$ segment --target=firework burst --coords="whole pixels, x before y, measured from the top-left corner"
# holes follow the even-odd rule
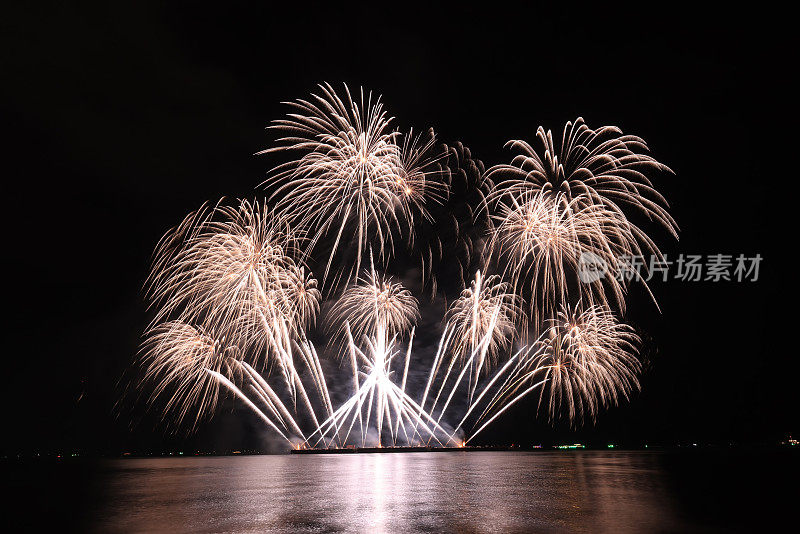
[[[463,361],[475,352],[481,355],[474,363],[476,376],[483,371],[488,372],[496,362],[500,351],[508,348],[515,334],[517,321],[522,312],[517,304],[518,298],[511,291],[510,285],[502,281],[498,276],[492,275],[486,277],[478,270],[471,284],[451,306],[447,313],[447,322],[452,327],[454,340],[452,353]],[[479,351],[482,342],[486,342],[486,350]]]
[[[640,340],[631,327],[617,321],[608,308],[597,306],[590,306],[582,310],[580,303],[575,307],[563,306],[554,318],[548,321],[549,327],[535,342],[520,349],[499,369],[468,409],[457,429],[462,426],[471,413],[480,413],[474,424],[475,429],[467,442],[472,440],[512,406],[535,392],[539,392],[539,408],[547,412],[551,422],[563,417],[573,425],[578,425],[586,419],[595,419],[600,409],[616,404],[639,388],[638,375],[642,367],[637,357]],[[475,410],[482,402],[483,411]]]
[[[606,276],[593,280],[580,279],[579,265],[582,257],[590,257],[609,266],[615,265],[618,257],[625,255],[635,255],[642,252],[631,237],[632,226],[617,213],[599,205],[585,203],[581,197],[570,200],[563,194],[551,195],[541,192],[529,192],[516,195],[507,195],[498,200],[498,213],[494,217],[496,225],[491,241],[491,248],[499,261],[504,264],[504,276],[512,281],[515,291],[528,290],[531,314],[536,322],[549,319],[556,313],[558,304],[569,300],[570,290],[586,301],[603,304],[614,304],[624,311],[626,289],[621,280],[613,276]]]
[[[622,398],[627,399],[631,392],[639,389],[638,375],[642,366],[636,357],[640,340],[631,327],[619,322],[607,308],[591,306],[582,311],[579,306],[572,308],[567,306],[562,309],[551,322],[542,342],[542,349],[532,361],[532,366],[541,371],[547,383],[540,398],[540,407],[544,406],[551,420],[564,417],[573,422],[579,422],[586,418],[595,419],[599,410],[618,403]]]
[[[378,274],[373,266],[357,283],[346,289],[341,297],[335,304],[330,313],[330,326],[337,330],[333,336],[344,342],[349,334],[359,343],[366,338],[373,339],[379,330],[391,337],[407,334],[415,324],[419,316],[417,299],[405,288],[391,278]]]
[[[594,239],[601,249],[600,257],[607,261],[609,269],[617,266],[617,255],[640,255],[644,252],[661,258],[660,251],[652,239],[635,223],[628,216],[655,222],[677,239],[677,225],[668,212],[666,200],[654,187],[648,175],[654,172],[673,172],[646,153],[648,147],[642,138],[623,134],[619,128],[607,125],[593,131],[580,117],[574,122],[567,122],[559,144],[555,142],[551,131],[539,127],[537,131],[538,149],[522,140],[508,141],[507,146],[519,152],[509,164],[492,167],[486,174],[499,182],[488,199],[507,215],[510,206],[516,209],[532,198],[550,199],[551,205],[570,207],[564,216],[586,219],[591,216],[598,219],[589,224],[605,233],[607,243]],[[610,289],[620,310],[624,311],[624,296],[619,285],[612,282]],[[607,253],[615,249],[615,255],[609,257]]]
[[[439,163],[446,155],[445,149],[437,145],[436,135],[432,128],[423,133],[416,135],[412,131],[402,136],[401,163],[396,172],[396,195],[404,205],[400,213],[411,218],[406,228],[413,230],[414,224],[422,219],[432,221],[428,208],[431,203],[441,204],[446,200],[448,193],[448,188],[441,178],[445,171]],[[409,241],[413,242],[414,234],[412,230]]]
[[[258,204],[243,201],[236,207],[204,208],[193,214],[163,239],[157,251],[152,273],[148,281],[148,294],[153,304],[160,306],[153,323],[161,322],[168,317],[176,317],[188,324],[199,324],[220,333],[244,351],[257,355],[268,354],[283,331],[292,336],[302,336],[302,327],[313,322],[319,307],[320,296],[315,281],[295,258],[299,256],[299,238],[283,221]]]
[[[509,165],[499,165],[489,169],[489,175],[504,176],[503,189],[515,193],[532,191],[564,195],[569,200],[581,197],[583,203],[602,204],[612,211],[623,214],[630,210],[643,214],[647,219],[656,221],[677,238],[677,225],[668,212],[666,200],[654,187],[647,174],[654,171],[673,172],[648,154],[648,148],[644,140],[636,136],[623,134],[616,126],[603,126],[593,131],[580,117],[574,122],[566,122],[559,145],[554,141],[552,133],[539,126],[536,136],[541,147],[539,151],[525,141],[519,140],[508,141],[507,146],[519,152]],[[653,242],[639,230],[635,235],[649,245]]]
[[[278,198],[277,206],[296,226],[312,233],[312,249],[324,239],[331,241],[330,254],[323,276],[327,281],[335,255],[344,248],[352,254],[353,262],[348,271],[336,275],[346,283],[360,271],[367,250],[374,250],[382,263],[394,254],[396,236],[403,234],[413,239],[415,210],[425,213],[424,205],[427,198],[435,198],[444,194],[443,185],[435,181],[435,173],[429,170],[438,158],[430,153],[436,143],[432,132],[427,140],[409,134],[401,148],[400,133],[391,129],[392,118],[387,115],[380,100],[361,90],[359,100],[354,99],[346,85],[341,96],[328,84],[320,85],[321,94],[290,104],[296,109],[287,118],[275,121],[271,127],[286,134],[278,140],[279,146],[262,152],[287,152],[297,154],[296,158],[273,169],[267,183],[275,188],[272,198]]]
[[[141,352],[141,360],[145,370],[144,380],[154,384],[149,403],[153,406],[158,399],[166,398],[163,414],[164,418],[173,417],[172,422],[178,427],[185,421],[190,421],[193,429],[205,417],[213,413],[217,406],[220,396],[220,384],[207,370],[228,374],[236,369],[235,362],[241,357],[241,353],[225,345],[224,340],[217,339],[201,328],[192,326],[179,321],[171,321],[152,328],[146,333]]]

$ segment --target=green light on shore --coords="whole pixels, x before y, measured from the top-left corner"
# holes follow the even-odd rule
[[[615,447],[615,445],[613,444],[609,444],[606,446],[610,449],[616,448]]]

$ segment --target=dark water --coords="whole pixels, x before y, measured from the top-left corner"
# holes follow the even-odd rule
[[[4,520],[13,530],[41,528],[101,532],[571,532],[663,532],[770,531],[795,513],[798,454],[709,452],[584,452],[475,452],[294,456],[255,456],[43,462],[7,461],[5,482],[14,489]]]

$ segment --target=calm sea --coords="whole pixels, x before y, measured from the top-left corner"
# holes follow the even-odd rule
[[[251,456],[64,461],[4,461],[5,483],[13,492],[3,500],[8,508],[3,519],[9,532],[36,529],[106,532],[281,532],[300,533],[361,532],[663,532],[774,531],[783,520],[796,518],[798,459],[797,451],[749,452],[713,451],[679,452],[572,451],[566,452],[472,452],[392,454]]]

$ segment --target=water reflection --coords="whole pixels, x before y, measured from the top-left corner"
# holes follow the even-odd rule
[[[91,527],[96,531],[229,532],[557,532],[624,532],[685,530],[652,453],[550,453],[458,452],[440,453],[236,457],[126,460],[108,462],[98,482],[105,496],[93,511]]]

